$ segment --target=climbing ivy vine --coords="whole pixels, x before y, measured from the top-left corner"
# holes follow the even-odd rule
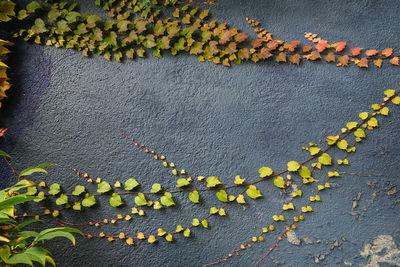
[[[70,166],[71,171],[88,184],[77,184],[73,190],[68,190],[58,183],[49,184],[45,181],[29,180],[25,195],[34,197],[39,206],[46,201],[53,201],[58,208],[48,209],[44,203],[41,213],[16,213],[9,217],[20,220],[28,218],[40,219],[48,217],[53,218],[61,226],[70,226],[74,227],[93,226],[93,231],[83,232],[86,238],[99,238],[112,242],[120,240],[129,245],[138,245],[142,242],[154,243],[163,241],[173,242],[179,234],[189,239],[197,227],[210,228],[214,216],[226,216],[230,206],[239,207],[262,197],[264,193],[256,187],[261,183],[266,183],[290,196],[275,213],[263,228],[237,246],[231,253],[204,265],[208,266],[224,262],[268,238],[277,240],[257,262],[256,266],[275,249],[288,232],[297,228],[319,202],[323,200],[325,190],[331,190],[331,180],[340,178],[342,167],[349,164],[358,144],[366,138],[368,133],[379,126],[378,118],[389,115],[389,104],[400,105],[399,91],[389,89],[384,92],[385,96],[381,103],[372,105],[370,111],[361,112],[356,120],[349,122],[341,129],[322,141],[310,143],[302,148],[309,156],[304,160],[290,160],[278,171],[266,166],[259,167],[259,177],[254,179],[236,176],[228,183],[218,177],[193,176],[185,169],[179,168],[164,155],[153,150],[131,137],[121,129],[121,134],[135,146],[159,162],[176,177],[176,185],[155,183],[149,188],[142,188],[139,178],[130,177],[120,181],[111,181],[93,176],[83,170]],[[14,2],[1,0],[0,5],[0,20],[4,22],[14,19],[26,22],[12,37],[38,44],[77,50],[84,56],[100,55],[106,59],[121,62],[129,59],[144,58],[149,54],[161,58],[167,52],[173,55],[186,54],[196,56],[199,61],[207,61],[228,66],[246,61],[256,63],[262,60],[273,60],[277,62],[298,65],[303,61],[323,61],[341,67],[355,65],[361,68],[367,68],[373,65],[381,69],[385,60],[392,66],[399,66],[399,53],[390,47],[380,50],[357,47],[349,48],[346,41],[332,42],[322,39],[316,34],[305,32],[305,37],[310,43],[302,46],[299,40],[289,41],[278,40],[257,21],[250,18],[245,18],[258,37],[251,40],[247,32],[212,19],[209,10],[202,4],[174,0],[156,1],[145,0],[139,1],[98,0],[92,1],[105,11],[104,15],[81,13],[76,3],[48,0],[31,2],[16,12]],[[121,232],[116,230],[112,233],[103,231],[101,227],[107,224],[127,223],[146,215],[147,210],[171,209],[177,204],[176,194],[184,195],[194,206],[202,202],[204,192],[213,192],[221,204],[208,207],[204,213],[193,216],[191,225],[182,223],[170,229],[159,228],[156,232]],[[84,211],[96,206],[101,202],[106,202],[116,210],[113,216],[85,222],[74,222],[65,220],[62,213]],[[11,41],[0,40],[0,100],[6,97],[5,93],[10,87],[6,73],[5,55],[10,52],[6,47],[12,45]],[[20,172],[14,169],[8,154],[0,150],[1,155],[19,180],[38,173],[46,173],[51,164],[34,166]],[[123,206],[132,207],[129,213],[120,213],[118,209]],[[284,231],[275,233],[277,224],[285,224]],[[312,187],[310,196],[303,193],[303,187]],[[215,1],[207,1],[209,5]]]

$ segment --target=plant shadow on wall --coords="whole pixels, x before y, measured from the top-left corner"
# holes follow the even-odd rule
[[[333,189],[332,181],[342,176],[342,169],[351,163],[351,157],[356,151],[356,145],[364,140],[369,132],[379,126],[379,116],[388,116],[391,103],[400,104],[399,92],[386,90],[382,103],[372,105],[370,111],[360,113],[357,120],[349,122],[325,140],[313,142],[302,148],[309,155],[304,160],[290,160],[278,171],[268,167],[260,167],[258,179],[252,179],[235,176],[230,183],[215,176],[192,176],[190,171],[179,168],[164,155],[146,147],[121,130],[126,139],[159,162],[177,178],[174,185],[155,183],[150,187],[141,186],[142,181],[133,178],[117,181],[100,178],[74,166],[68,168],[89,185],[78,184],[72,189],[59,184],[37,179],[22,180],[26,190],[21,196],[34,200],[38,205],[18,208],[16,213],[6,213],[7,220],[40,219],[57,222],[61,227],[73,227],[81,229],[85,237],[91,239],[102,239],[106,242],[138,246],[148,243],[152,244],[173,242],[182,238],[191,238],[197,232],[211,234],[221,226],[213,222],[228,215],[230,209],[236,207],[243,208],[266,195],[260,188],[260,184],[265,183],[282,193],[280,207],[263,226],[251,236],[243,237],[243,242],[232,248],[232,252],[226,255],[215,255],[215,261],[203,265],[211,265],[226,262],[265,241],[273,243],[254,262],[258,265],[276,249],[282,240],[289,236],[314,210],[315,204],[323,200],[326,191]],[[255,20],[245,18],[257,34],[257,38],[250,40],[248,34],[236,28],[229,28],[227,24],[208,19],[210,12],[195,2],[190,5],[176,1],[167,1],[160,3],[145,1],[104,1],[96,0],[95,4],[102,7],[110,18],[104,19],[96,14],[80,14],[77,5],[58,1],[34,1],[14,12],[13,1],[1,1],[4,21],[14,17],[27,23],[12,36],[34,43],[77,50],[85,56],[100,55],[107,60],[121,61],[146,56],[149,52],[160,58],[165,51],[175,55],[180,53],[194,55],[201,61],[207,61],[228,66],[246,61],[256,63],[263,60],[273,60],[277,62],[298,65],[304,60],[326,62],[341,67],[355,66],[367,68],[373,65],[380,68],[385,64],[395,68],[399,63],[398,53],[391,48],[379,50],[357,47],[347,48],[347,42],[343,41],[332,43],[322,39],[312,33],[304,33],[311,45],[301,45],[298,40],[287,42],[276,39]],[[165,216],[174,211],[179,204],[179,209],[191,210],[191,205],[201,205],[202,213],[194,214],[189,223],[161,226],[152,232],[139,229],[134,225],[157,212]],[[7,153],[1,152],[4,159],[18,178],[47,174],[47,169],[64,166],[38,165],[19,172],[15,170]],[[115,213],[82,222],[74,220],[74,213],[95,209],[109,205],[115,208]],[[10,88],[6,74],[7,68],[4,62],[0,69],[3,93]],[[11,252],[9,244],[2,247],[3,262],[10,261]],[[5,200],[21,195],[12,188],[5,191]],[[13,45],[8,41],[2,41],[0,52],[4,55],[10,52],[5,46]],[[202,205],[208,198],[216,200],[219,204]],[[6,244],[12,241],[3,240]]]

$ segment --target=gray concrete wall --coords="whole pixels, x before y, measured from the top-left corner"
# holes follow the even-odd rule
[[[369,109],[370,105],[381,100],[384,90],[391,88],[398,89],[399,68],[385,64],[382,69],[338,68],[332,64],[306,62],[299,67],[270,61],[258,64],[248,63],[230,68],[199,62],[192,56],[182,55],[174,57],[166,53],[161,60],[153,57],[123,63],[107,62],[99,57],[85,58],[75,51],[16,42],[11,66],[14,86],[9,100],[1,111],[0,120],[10,131],[0,142],[3,148],[13,155],[13,162],[18,169],[45,162],[55,162],[61,165],[70,165],[111,181],[136,177],[146,189],[156,182],[173,188],[176,178],[148,156],[139,151],[119,134],[120,128],[148,146],[166,155],[171,160],[194,175],[217,175],[224,183],[231,183],[236,173],[253,180],[258,177],[258,168],[265,165],[277,170],[285,168],[287,160],[304,160],[307,156],[300,147],[337,132],[348,122],[356,119],[358,113]],[[360,254],[366,244],[381,235],[391,236],[396,247],[400,246],[399,183],[400,109],[393,106],[391,115],[381,121],[382,127],[374,131],[359,147],[345,171],[371,176],[345,175],[334,183],[332,190],[321,193],[322,200],[295,232],[302,244],[297,245],[284,241],[262,265],[307,266],[317,265],[336,266],[367,264],[371,259]],[[272,215],[281,208],[282,197],[273,189],[272,180],[258,185],[265,197],[257,201],[250,201],[245,210],[237,205],[227,208],[228,217],[210,219],[210,230],[196,229],[190,239],[179,238],[173,243],[141,244],[132,248],[119,241],[89,240],[80,238],[75,248],[65,241],[48,243],[59,266],[196,266],[224,257],[270,222]],[[400,29],[398,21],[399,1],[255,1],[218,1],[217,7],[211,7],[213,18],[250,32],[243,13],[259,21],[279,39],[304,41],[303,31],[319,33],[322,38],[332,41],[348,41],[348,46],[381,49],[392,47],[398,50]],[[177,197],[178,207],[160,211],[150,211],[147,216],[104,229],[108,232],[150,232],[160,227],[172,229],[178,224],[190,224],[192,218],[204,216],[216,198],[211,194],[204,194],[202,205],[191,205],[185,196]],[[229,261],[224,266],[246,266],[254,264],[274,242],[271,238]],[[59,182],[67,188],[85,183],[66,169],[54,167],[47,178],[48,183]],[[114,216],[119,212],[103,204],[94,210],[84,213],[69,213],[67,219],[77,221]],[[15,178],[2,171],[2,186]],[[353,202],[359,192],[361,197],[356,208],[352,208]],[[381,256],[390,251],[400,253],[393,244],[392,250],[386,249]],[[84,8],[97,10],[86,1]]]

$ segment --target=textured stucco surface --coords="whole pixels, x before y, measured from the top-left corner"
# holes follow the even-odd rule
[[[14,157],[13,162],[18,169],[45,162],[54,162],[65,166],[70,165],[112,182],[135,177],[148,189],[155,181],[173,188],[176,178],[149,156],[138,150],[119,134],[120,127],[141,142],[167,156],[171,160],[194,175],[214,176],[229,184],[237,173],[252,180],[258,177],[258,168],[265,165],[277,170],[285,168],[287,160],[304,160],[307,155],[300,148],[306,144],[336,133],[349,121],[355,120],[358,114],[380,100],[385,89],[398,88],[399,68],[385,64],[382,69],[338,68],[331,64],[306,62],[299,67],[270,61],[259,64],[248,63],[230,68],[197,61],[195,57],[184,55],[174,57],[167,54],[161,60],[153,57],[123,63],[107,62],[99,57],[85,58],[75,51],[42,47],[17,41],[11,64],[15,86],[0,115],[1,123],[10,129],[6,138],[2,139],[0,145]],[[296,235],[302,241],[299,246],[284,241],[262,265],[304,266],[323,265],[367,264],[370,258],[359,255],[365,245],[381,234],[392,236],[394,244],[400,245],[399,167],[400,155],[400,107],[393,107],[391,115],[381,121],[382,127],[374,131],[359,147],[345,171],[373,176],[344,175],[333,184],[333,189],[322,193],[323,202],[315,205],[315,212],[299,225]],[[227,208],[228,217],[210,219],[210,230],[196,229],[190,239],[179,238],[173,243],[142,244],[131,248],[119,241],[79,239],[75,248],[65,241],[51,244],[51,250],[59,266],[196,266],[224,257],[270,222],[270,218],[281,206],[282,197],[272,187],[272,180],[256,186],[264,193],[264,199],[249,202],[244,211],[237,205]],[[349,46],[382,49],[388,47],[399,48],[400,25],[398,21],[399,1],[254,1],[221,1],[211,9],[214,19],[251,32],[246,24],[244,13],[260,22],[280,40],[303,40],[303,31],[319,33],[322,38],[334,41],[348,40]],[[202,205],[191,205],[185,196],[177,197],[175,208],[159,211],[149,211],[146,217],[104,228],[105,232],[134,234],[138,231],[149,233],[160,227],[171,230],[178,224],[189,225],[193,217],[201,217],[208,213],[209,206],[217,203],[211,192],[204,195]],[[271,238],[227,262],[224,266],[248,266],[254,264],[273,243]],[[48,183],[59,182],[67,188],[84,182],[66,169],[55,167],[47,178]],[[112,217],[119,212],[103,204],[85,214],[72,213],[66,219],[80,222],[88,219]],[[9,170],[2,168],[1,185],[8,183]],[[100,12],[86,0],[84,8]],[[356,208],[352,208],[353,201],[360,192],[361,196]],[[132,204],[133,199],[124,198]]]

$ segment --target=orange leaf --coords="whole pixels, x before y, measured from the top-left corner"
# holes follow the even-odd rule
[[[318,52],[323,52],[327,47],[329,45],[327,41],[323,40],[320,40],[316,46],[314,47],[316,48]]]
[[[282,52],[280,53],[279,54],[276,58],[276,61],[279,62],[286,62],[286,54]]]
[[[331,47],[335,48],[336,50],[336,52],[340,52],[344,50],[347,44],[347,42],[345,41],[341,42],[338,42],[331,45]]]
[[[390,61],[391,64],[398,66],[399,64],[399,57],[393,57]]]
[[[289,58],[289,59],[291,63],[299,65],[301,57],[300,54],[294,54],[294,55]]]
[[[271,42],[270,40],[267,44],[267,47],[271,50],[272,50],[276,49],[279,45],[283,43],[283,41],[279,40],[273,40]]]
[[[338,58],[339,64],[338,62],[337,66],[348,66],[349,58],[349,56],[347,55],[343,55],[343,56]]]
[[[304,46],[303,47],[303,53],[306,53],[310,52],[313,48],[312,46],[306,45]]]
[[[378,67],[379,68],[381,68],[383,60],[379,58],[379,59],[374,60],[374,65]]]
[[[366,58],[362,58],[359,60],[355,60],[355,64],[356,64],[361,68],[368,68],[368,59]]]
[[[393,49],[391,48],[387,48],[382,51],[382,55],[385,55],[383,56],[388,57],[392,55],[393,51]]]
[[[310,54],[302,56],[305,58],[309,60],[313,60],[313,61],[321,58],[321,57],[320,53],[316,51],[312,51]]]
[[[263,40],[261,39],[256,39],[251,42],[252,48],[255,48],[253,49],[260,47],[262,44]]]
[[[361,51],[363,48],[357,47],[356,48],[352,48],[350,51],[350,53],[353,55],[351,56],[356,56],[360,55]]]
[[[329,52],[325,57],[325,61],[328,62],[334,62],[336,61],[335,56],[336,55],[332,52]]]
[[[263,47],[260,52],[259,57],[262,59],[267,59],[271,57],[273,55],[271,54],[269,49],[265,47]]]
[[[296,41],[292,41],[291,43],[286,43],[284,44],[284,48],[287,49],[292,52],[296,49],[297,45],[301,42],[297,40],[294,40]]]
[[[238,35],[235,35],[234,39],[235,37],[236,42],[240,43],[246,40],[248,36],[248,34],[243,32],[240,33],[236,34]]]
[[[377,55],[379,52],[378,50],[370,49],[365,52],[365,53],[368,57]]]
[[[219,44],[224,44],[228,42],[230,40],[231,36],[231,32],[228,30],[223,33],[222,34],[219,41]]]

